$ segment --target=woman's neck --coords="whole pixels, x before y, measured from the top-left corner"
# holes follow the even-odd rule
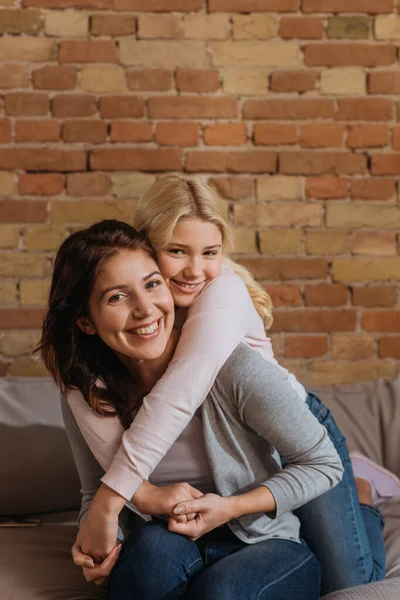
[[[151,390],[165,372],[174,353],[180,337],[180,333],[177,329],[173,328],[165,349],[163,354],[156,359],[138,361],[125,356],[120,356],[121,360],[137,379],[140,386],[143,392],[146,393],[150,392]]]

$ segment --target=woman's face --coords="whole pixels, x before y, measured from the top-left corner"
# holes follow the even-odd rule
[[[207,283],[219,276],[221,271],[222,257],[222,236],[218,227],[212,223],[204,221],[198,218],[193,219],[183,219],[177,223],[170,241],[166,248],[157,253],[158,264],[161,272],[166,282],[169,286],[176,306],[183,307],[190,307]]]
[[[98,335],[103,342],[119,354],[139,361],[156,359],[164,352],[174,324],[174,308],[172,296],[154,260],[143,251],[122,250],[105,262],[99,270],[89,302],[89,317],[81,319],[77,324],[85,333]]]

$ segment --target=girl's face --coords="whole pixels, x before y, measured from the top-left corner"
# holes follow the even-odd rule
[[[190,307],[206,284],[220,275],[222,262],[222,236],[218,227],[212,223],[204,221],[198,218],[192,219],[183,219],[177,223],[170,241],[166,248],[157,253],[158,264],[161,272],[166,282],[169,286],[176,306],[183,307]]]
[[[171,333],[174,321],[174,308],[172,296],[154,260],[143,251],[122,250],[108,260],[104,262],[99,271],[89,302],[89,317],[80,319],[77,325],[87,334],[96,334],[111,348],[118,354],[138,361],[155,359],[161,356],[165,349]]]

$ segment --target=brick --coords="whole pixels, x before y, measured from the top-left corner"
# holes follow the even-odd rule
[[[325,199],[344,198],[348,197],[348,179],[326,176],[321,177],[310,177],[306,179],[306,187],[305,185],[306,196],[309,198]]]
[[[177,41],[173,40],[155,41],[142,40],[138,41],[129,39],[119,41],[120,51],[120,60],[123,65],[133,65],[139,67],[167,69],[182,67],[187,68],[201,69],[208,65],[206,46],[205,41]]]
[[[8,374],[12,377],[48,377],[50,375],[45,366],[40,360],[32,359],[33,358],[25,359],[16,359],[11,363]]]
[[[354,179],[351,183],[351,196],[353,199],[366,200],[389,200],[393,198],[396,192],[396,182],[394,179],[374,178],[370,178],[366,179]]]
[[[22,279],[20,286],[20,290],[21,306],[46,306],[48,301],[49,287],[49,281],[45,279],[36,279],[32,280],[26,279]]]
[[[293,285],[263,285],[264,288],[270,296],[272,300],[273,305],[275,308],[283,306],[298,306],[302,305],[302,298],[299,286]]]
[[[81,117],[94,115],[97,111],[96,100],[95,96],[72,94],[56,95],[52,101],[52,112],[55,117]]]
[[[333,260],[332,269],[332,276],[334,281],[351,281],[355,282],[362,281],[389,281],[393,279],[400,279],[400,258],[361,258],[353,259],[339,258]]]
[[[337,17],[331,17],[328,20],[327,35],[328,39],[353,39],[357,40],[369,38],[370,26],[370,19],[365,16],[353,16],[347,17],[339,16]]]
[[[59,49],[59,59],[60,63],[94,63],[99,62],[103,63],[112,62],[116,62],[117,59],[115,42],[110,40],[89,40],[69,41],[65,40],[60,42]]]
[[[280,22],[279,35],[284,39],[320,39],[323,37],[324,25],[321,18],[309,17],[283,17]]]
[[[307,254],[316,255],[331,255],[346,254],[348,250],[348,236],[347,232],[329,231],[308,231],[306,235],[306,244]]]
[[[0,119],[0,143],[10,143],[11,141],[11,121],[7,119]]]
[[[300,136],[300,145],[307,148],[330,147],[338,147],[343,146],[344,132],[344,126],[330,123],[328,124],[308,124],[301,127]]]
[[[4,225],[0,225],[0,248],[5,249],[16,249],[19,243],[20,237],[20,227],[15,225],[14,226]],[[4,281],[2,281],[3,286]]]
[[[9,252],[0,252],[0,275],[5,277],[26,276],[44,276],[47,271],[47,259],[45,255],[36,253]]]
[[[393,128],[393,134],[392,143],[393,147],[395,150],[399,150],[400,148],[400,127],[398,126],[397,126]]]
[[[85,121],[81,120],[70,120],[63,123],[62,134],[63,141],[67,143],[86,142],[97,144],[105,142],[107,134],[107,125],[104,121],[89,120]]]
[[[317,80],[317,73],[309,71],[286,71],[284,72],[278,72],[272,73],[271,80],[271,91],[276,92],[297,92],[301,93],[315,89],[315,85]]]
[[[110,141],[131,142],[142,142],[151,141],[153,137],[153,127],[151,123],[134,122],[124,121],[114,121],[111,125]]]
[[[305,332],[327,332],[354,331],[356,324],[356,311],[349,309],[298,309],[288,312],[276,312],[274,316],[274,323],[272,329],[275,332],[282,331]]]
[[[155,177],[151,175],[139,173],[127,174],[115,174],[111,175],[112,188],[111,192],[113,196],[124,198],[135,198],[141,197],[151,184],[155,181]]]
[[[28,149],[9,148],[7,149],[0,149],[0,169],[20,169],[30,171],[81,171],[86,169],[86,153],[83,151],[69,151],[50,149],[36,149],[38,148]]]
[[[308,279],[321,278],[325,278],[329,271],[329,266],[326,260],[319,259],[297,258],[267,258],[243,259],[239,262],[247,267],[254,275],[257,279],[272,280]]]
[[[276,227],[299,226],[317,227],[322,225],[323,213],[323,207],[316,203],[294,202],[289,201],[285,202],[281,202],[257,204],[239,204],[234,207],[235,221],[239,224],[247,226]]]
[[[40,340],[41,332],[39,328],[38,330],[34,330],[5,332],[0,336],[0,353],[8,357],[13,357],[33,352]]]
[[[271,255],[282,255],[299,254],[301,250],[302,233],[298,230],[284,229],[274,230],[270,229],[269,231],[260,231],[260,245],[262,254]]]
[[[295,125],[273,124],[264,124],[258,123],[254,125],[254,143],[257,145],[270,145],[274,146],[279,145],[288,145],[297,143],[297,128]]]
[[[400,154],[379,154],[371,157],[371,173],[374,175],[395,175],[400,173]]]
[[[335,43],[326,42],[326,43],[307,44],[304,49],[304,64],[308,66],[356,66],[373,67],[377,66],[390,65],[396,63],[396,47],[394,44],[378,45],[358,42],[348,43],[343,42],[339,45]]]
[[[258,200],[265,201],[302,200],[302,184],[300,179],[298,178],[276,175],[274,176],[257,178],[257,196]]]
[[[27,251],[53,251],[57,250],[68,235],[68,230],[63,226],[56,226],[41,225],[37,226],[32,226],[27,228],[24,233],[24,245]],[[46,281],[46,286],[49,284]]]
[[[107,96],[100,99],[100,113],[102,118],[142,118],[144,115],[144,104],[143,99],[135,96]]]
[[[176,74],[176,86],[179,91],[200,92],[211,92],[216,91],[220,88],[219,71],[211,69],[198,70],[194,69],[179,69]]]
[[[295,120],[321,118],[332,118],[335,114],[335,109],[333,101],[325,99],[301,99],[295,100],[279,99],[273,99],[259,100],[253,99],[245,102],[243,110],[244,119],[286,119]]]
[[[38,142],[42,143],[59,141],[60,137],[60,122],[53,120],[22,120],[15,123],[15,138],[16,142]]]
[[[25,10],[3,9],[0,13],[0,34],[35,34],[39,32],[42,25],[42,21],[40,12],[36,10]]]
[[[14,177],[12,173],[5,171],[0,171],[0,196],[9,196],[14,194],[15,192]]]
[[[80,83],[81,88],[87,92],[91,92],[97,94],[123,92],[126,90],[126,82],[125,71],[122,67],[116,66],[104,67],[87,67],[82,69]]]
[[[13,36],[0,39],[0,62],[13,61],[18,61],[25,62],[28,56],[29,58],[29,62],[45,62],[53,60],[54,48],[54,41],[43,37],[11,37]]]
[[[204,141],[207,145],[230,146],[237,146],[244,145],[247,140],[246,126],[242,123],[226,123],[222,124],[216,124],[206,127],[204,131]]]
[[[277,36],[278,32],[278,20],[276,16],[265,14],[256,14],[240,15],[233,15],[233,40],[260,40],[273,38]]]
[[[28,69],[26,65],[20,65],[13,63],[15,64],[4,64],[0,65],[0,89],[25,88],[29,86],[29,73]]]
[[[17,299],[17,286],[15,282],[7,281],[3,280],[0,289],[0,304],[4,305],[11,304],[15,303]]]
[[[172,74],[170,71],[159,69],[148,70],[140,70],[128,71],[127,76],[127,82],[129,90],[139,90],[162,91],[170,90],[173,84],[172,78]]]
[[[62,193],[64,186],[64,178],[62,174],[56,173],[41,174],[25,173],[21,173],[19,180],[19,193],[22,195],[27,195],[50,196],[58,195]]]
[[[126,170],[163,171],[180,170],[181,166],[181,157],[180,150],[176,149],[135,149],[110,148],[106,149],[94,149],[91,153],[90,164],[92,169],[97,170],[109,170],[113,171]]]
[[[198,13],[185,16],[184,21],[184,37],[188,39],[201,39],[199,40],[210,39],[223,40],[228,38],[230,33],[230,24],[229,15],[225,14],[200,14]]]
[[[366,76],[364,70],[354,67],[341,67],[324,70],[321,74],[320,89],[321,95],[361,95],[366,94]]]
[[[208,7],[210,12],[218,11],[241,12],[247,12],[251,11],[260,12],[268,11],[283,12],[295,12],[299,7],[299,0],[209,0]]]
[[[110,186],[110,181],[107,175],[100,173],[74,173],[67,176],[67,192],[68,196],[83,197],[107,196]]]
[[[169,38],[179,38],[181,35],[181,31],[182,21],[180,15],[169,13],[164,14],[143,14],[138,17],[138,36],[140,39]]]
[[[44,222],[47,218],[47,202],[34,200],[0,200],[0,222],[3,223]]]
[[[348,131],[347,142],[347,146],[352,148],[375,147],[386,146],[389,142],[389,128],[385,125],[350,125]]]
[[[393,256],[397,254],[396,232],[355,232],[352,242],[352,253],[355,254],[374,255],[389,256]]]
[[[351,0],[351,3],[346,0],[303,0],[303,10],[305,13],[324,12],[356,13],[357,12],[374,14],[381,13],[392,12],[393,8],[393,0]]]
[[[304,360],[296,359],[280,358],[279,361],[281,366],[294,375],[298,381],[302,382],[306,382],[306,377],[305,364]]]
[[[305,286],[304,295],[305,293],[305,302],[307,306],[342,306],[347,304],[348,298],[348,289],[346,285],[338,283],[339,284],[329,284],[309,285]]]
[[[75,201],[69,200],[67,201],[58,201],[52,204],[52,223],[61,225],[70,224],[90,224],[105,219],[115,219],[130,222],[132,218],[133,210],[133,203],[126,201],[122,202],[107,200],[108,201],[92,200],[87,201],[77,200]]]
[[[253,253],[257,251],[256,244],[256,233],[253,231],[246,228],[235,228],[233,231],[233,243],[234,253],[236,254]]]
[[[374,30],[375,38],[379,40],[387,40],[400,39],[400,15],[391,14],[389,15],[380,15],[375,18],[375,25]]]
[[[328,152],[304,151],[300,153],[284,151],[280,153],[280,170],[282,174],[302,175],[315,175],[330,174],[334,175],[349,174],[362,174],[366,172],[366,161],[365,156],[352,154],[345,152]]]
[[[398,207],[394,206],[384,206],[380,205],[378,210],[376,206],[364,203],[356,204],[344,204],[340,203],[327,206],[327,227],[334,227],[359,228],[370,228],[374,229],[379,228],[390,228],[400,227],[400,211]]]
[[[314,335],[302,336],[285,336],[284,349],[284,355],[290,358],[315,358],[323,356],[327,353],[328,345],[327,336],[318,336]]]
[[[382,337],[379,342],[379,358],[393,358],[400,359],[400,336],[388,336],[386,337]]]
[[[23,308],[9,308],[7,309],[0,309],[0,329],[8,330],[9,329],[38,329],[42,327],[44,314],[44,309],[33,308],[29,309]]]
[[[148,104],[148,115],[150,119],[169,118],[179,119],[202,118],[209,118],[213,119],[226,118],[237,118],[238,114],[237,100],[233,98],[220,97],[170,96],[149,97]]]
[[[77,10],[65,10],[61,11],[50,11],[45,16],[45,31],[47,36],[62,37],[83,37],[87,36],[89,27],[89,18],[87,14]]]
[[[115,0],[114,5],[116,10],[149,11],[153,12],[162,11],[186,11],[190,12],[202,8],[203,4],[203,0]]]
[[[21,115],[31,116],[46,115],[49,109],[49,102],[47,94],[33,93],[10,93],[5,97],[4,108],[6,115],[16,116]]]
[[[336,119],[341,120],[353,120],[378,121],[393,120],[393,105],[392,101],[384,99],[378,99],[366,98],[352,99],[342,99],[338,101],[338,111],[336,115]]]
[[[22,6],[29,6],[41,8],[59,9],[72,8],[76,8],[76,7],[84,9],[88,8],[101,9],[106,9],[110,7],[110,0],[22,0]]]
[[[188,152],[186,156],[186,171],[197,172],[246,172],[250,173],[271,172],[275,172],[276,168],[276,153],[267,151],[250,151],[245,152],[211,151]]]
[[[212,62],[212,66],[219,67],[292,67],[296,68],[302,65],[299,43],[295,41],[278,41],[245,40],[241,41],[211,42]]]
[[[400,311],[393,310],[389,311],[383,311],[363,312],[361,319],[361,326],[364,330],[369,331],[396,332],[400,332]]]
[[[395,287],[383,286],[372,286],[366,287],[353,287],[353,305],[367,307],[393,307],[397,301],[397,291]]]
[[[376,71],[369,74],[368,83],[368,90],[370,94],[389,94],[396,95],[400,94],[400,73],[395,71],[384,72],[382,71]]]
[[[268,81],[266,71],[261,69],[253,69],[248,68],[244,69],[230,69],[224,72],[224,78],[223,87],[225,94],[250,96],[255,95],[265,95],[268,90]]]
[[[356,382],[372,381],[382,377],[394,379],[397,369],[395,364],[390,364],[377,360],[364,360],[360,361],[336,360],[327,361],[310,361],[307,366],[307,381],[310,386],[325,386],[339,384],[348,384]]]
[[[199,145],[199,127],[197,123],[185,122],[169,122],[167,123],[157,123],[156,130],[155,139],[157,143],[161,145],[195,146]]]
[[[33,84],[36,89],[61,90],[70,90],[75,88],[77,83],[77,73],[75,67],[44,67],[33,72]]]
[[[215,188],[221,197],[232,200],[238,200],[253,196],[253,183],[252,179],[243,177],[211,177],[208,182],[211,187]]]
[[[331,348],[332,358],[343,359],[356,359],[371,358],[375,353],[375,339],[371,336],[353,335],[355,334],[347,335],[341,335],[340,334],[332,336],[332,346]]]
[[[91,34],[94,36],[104,36],[117,37],[131,35],[136,32],[136,20],[134,16],[126,15],[121,16],[119,15],[103,14],[105,15],[93,15],[91,18]]]

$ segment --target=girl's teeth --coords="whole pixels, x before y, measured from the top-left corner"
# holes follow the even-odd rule
[[[134,333],[140,335],[148,335],[155,332],[158,328],[159,326],[158,321],[152,325],[148,327],[144,328],[140,328],[133,330]]]
[[[183,287],[187,289],[194,289],[199,285],[197,284],[189,284],[178,282],[177,282],[179,286]]]

